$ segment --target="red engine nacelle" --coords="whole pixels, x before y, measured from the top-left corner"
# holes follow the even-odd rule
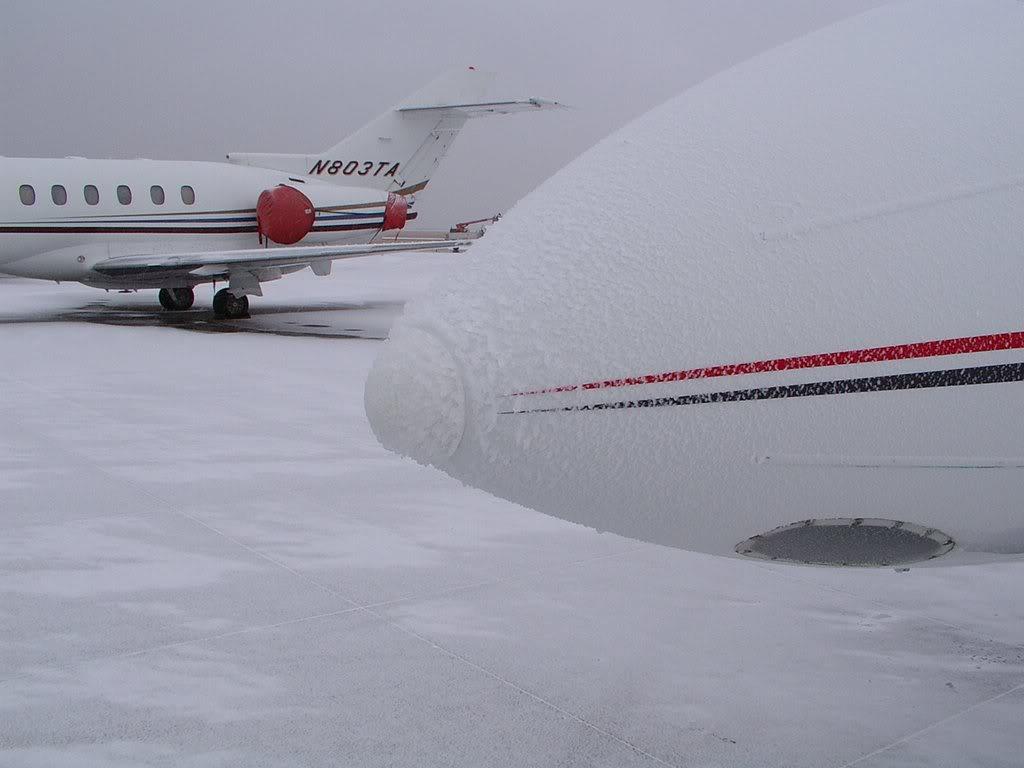
[[[265,237],[278,244],[287,245],[296,243],[311,231],[315,217],[315,209],[313,203],[300,191],[291,186],[280,185],[271,189],[264,190],[259,196],[256,209],[258,231],[261,238]]]
[[[408,215],[408,202],[405,197],[394,193],[389,193],[385,209],[382,231],[397,229],[403,229],[407,221]]]

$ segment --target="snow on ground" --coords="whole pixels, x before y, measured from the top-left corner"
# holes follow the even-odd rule
[[[398,306],[457,256],[385,258],[337,265],[330,280],[298,275],[266,286],[267,297],[253,301],[255,333],[214,333],[205,291],[185,327],[166,327],[150,294],[120,296],[72,286],[0,280],[0,766],[15,766],[747,766],[1019,765],[1024,740],[1024,563],[941,569],[850,571],[775,566],[699,556],[587,530],[488,496],[381,449],[364,419],[361,388],[369,365]]]

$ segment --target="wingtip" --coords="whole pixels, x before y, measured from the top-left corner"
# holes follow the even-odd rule
[[[534,97],[527,100],[532,104],[539,109],[574,109],[571,106],[555,100],[537,97]]]

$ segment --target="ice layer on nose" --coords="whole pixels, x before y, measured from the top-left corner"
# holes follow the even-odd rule
[[[972,363],[961,356],[886,362],[867,353],[879,348],[940,349],[946,341],[1019,332],[1024,190],[1022,8],[1019,3],[919,0],[885,6],[802,38],[714,76],[601,141],[520,201],[432,289],[408,303],[368,387],[367,410],[381,441],[471,485],[554,516],[655,543],[729,555],[747,539],[805,519],[894,519],[944,531],[966,550],[989,551],[1019,537],[1022,475],[967,471],[991,458],[1013,463],[1021,454],[1020,432],[1005,414],[1018,412],[1019,382],[947,386],[961,366],[1019,366],[1017,351],[992,349]],[[940,382],[932,389],[857,390],[878,376],[895,385]],[[766,366],[766,362],[826,360],[815,368]],[[863,364],[836,366],[851,349],[863,352]],[[427,328],[433,339],[402,334]],[[466,413],[457,406],[460,377]]]
[[[465,397],[461,377],[454,361],[443,343],[433,334],[415,327],[403,327],[395,331],[375,360],[366,382],[364,394],[365,410],[375,435],[384,447],[425,463],[441,461],[452,455],[458,446],[463,434],[465,422]]]

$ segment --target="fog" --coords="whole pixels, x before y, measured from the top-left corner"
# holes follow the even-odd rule
[[[219,160],[229,151],[306,152],[327,148],[447,68],[472,65],[499,73],[497,88],[504,95],[551,97],[573,106],[572,110],[472,121],[419,201],[423,226],[442,226],[503,211],[549,175],[609,132],[679,91],[743,59],[825,24],[879,4],[879,0],[777,0],[767,3],[744,0],[652,0],[607,6],[579,0],[500,3],[453,0],[377,3],[319,3],[188,2],[75,2],[5,3],[0,45],[5,53],[0,82],[0,154],[11,156],[87,156]]]

